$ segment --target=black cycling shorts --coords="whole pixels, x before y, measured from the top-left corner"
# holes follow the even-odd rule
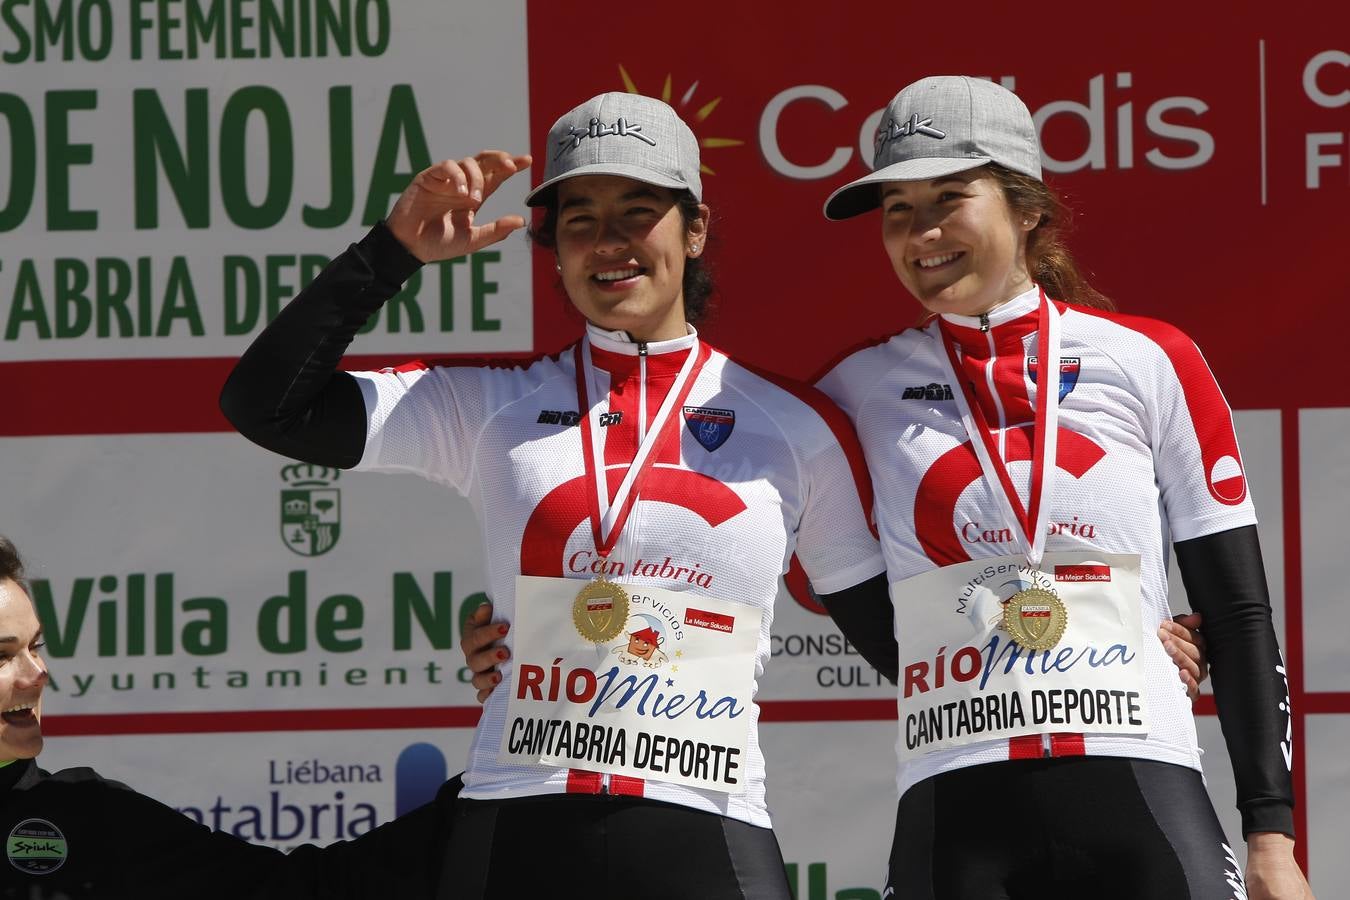
[[[441,884],[441,895],[459,898],[567,898],[630,897],[645,900],[741,900],[791,900],[781,852],[773,831],[723,816],[643,798],[608,795],[550,795],[501,801],[459,800]]]
[[[1153,900],[1232,900],[1245,897],[1240,872],[1197,770],[1154,761],[1109,757],[1062,758],[1009,761],[969,767],[931,777],[911,787],[899,801],[885,900]]]

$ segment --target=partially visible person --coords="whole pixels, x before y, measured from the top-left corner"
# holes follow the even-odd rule
[[[283,854],[207,829],[162,804],[83,767],[51,773],[39,768],[35,759],[44,747],[41,726],[42,694],[48,680],[40,624],[26,588],[22,562],[12,542],[0,536],[0,710],[0,839],[4,839],[7,857],[0,880],[0,898],[117,898],[217,895],[216,886],[244,897],[262,891]]]
[[[441,851],[447,842],[459,779],[447,782],[435,801],[356,839],[319,848],[308,844],[287,854],[210,829],[147,796],[82,766],[49,773],[36,763],[44,744],[41,727],[42,697],[48,678],[40,624],[28,591],[22,560],[13,542],[0,535],[0,836],[8,859],[0,862],[0,897],[4,900],[181,900],[185,898],[260,898],[264,900],[453,897],[454,879],[444,877]]]

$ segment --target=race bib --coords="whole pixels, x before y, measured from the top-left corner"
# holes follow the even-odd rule
[[[749,737],[755,656],[762,612],[757,608],[656,588],[604,583],[605,590],[583,580],[521,576],[517,577],[514,666],[499,762],[573,768],[676,783],[727,793],[743,791],[744,763]]]
[[[1142,642],[1153,637],[1142,633],[1138,555],[1072,551],[1046,554],[1039,568],[1032,570],[1021,556],[986,558],[937,569],[891,585],[900,655],[898,702],[900,760],[914,759],[926,753],[987,740],[1056,732],[1141,735],[1148,732],[1148,715],[1144,689]],[[1031,649],[1016,642],[1005,626],[1005,606],[1015,596],[1031,589],[1055,594],[1067,615],[1062,634],[1050,649]],[[1044,627],[1037,617],[1048,615],[1041,604],[1032,603],[1011,624],[1025,637]]]

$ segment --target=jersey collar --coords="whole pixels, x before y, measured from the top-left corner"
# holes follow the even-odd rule
[[[986,317],[944,314],[940,317],[942,331],[961,348],[963,358],[986,359],[996,350],[1001,354],[1010,352],[1011,348],[1020,346],[1022,339],[1036,329],[1040,290],[1034,285],[1031,289],[994,308]]]
[[[998,306],[987,314],[988,325],[992,328],[1014,320],[1037,310],[1039,299],[1039,288],[1034,283],[1031,288]],[[980,316],[968,316],[944,313],[940,317],[946,322],[957,327],[979,329],[984,325]]]
[[[601,329],[588,321],[587,333],[593,346],[597,349],[621,355],[638,356],[640,343],[632,339],[627,332]],[[650,342],[645,345],[648,356],[655,356],[686,351],[696,343],[698,335],[693,326],[686,324],[687,334],[671,340]]]

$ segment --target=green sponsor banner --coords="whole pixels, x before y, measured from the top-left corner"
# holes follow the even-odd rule
[[[528,101],[523,0],[474,7],[386,0],[126,0],[39,0],[5,4],[0,20],[0,236],[0,359],[90,359],[235,355],[337,253],[383,217],[415,173],[440,158],[467,156],[486,146],[528,148]],[[365,326],[357,352],[435,354],[533,350],[530,251],[524,240],[424,268]],[[519,211],[528,178],[505,184],[487,212]],[[445,91],[447,82],[473,83],[488,68],[502,73],[487,92]],[[452,122],[475,122],[471,140]]]

